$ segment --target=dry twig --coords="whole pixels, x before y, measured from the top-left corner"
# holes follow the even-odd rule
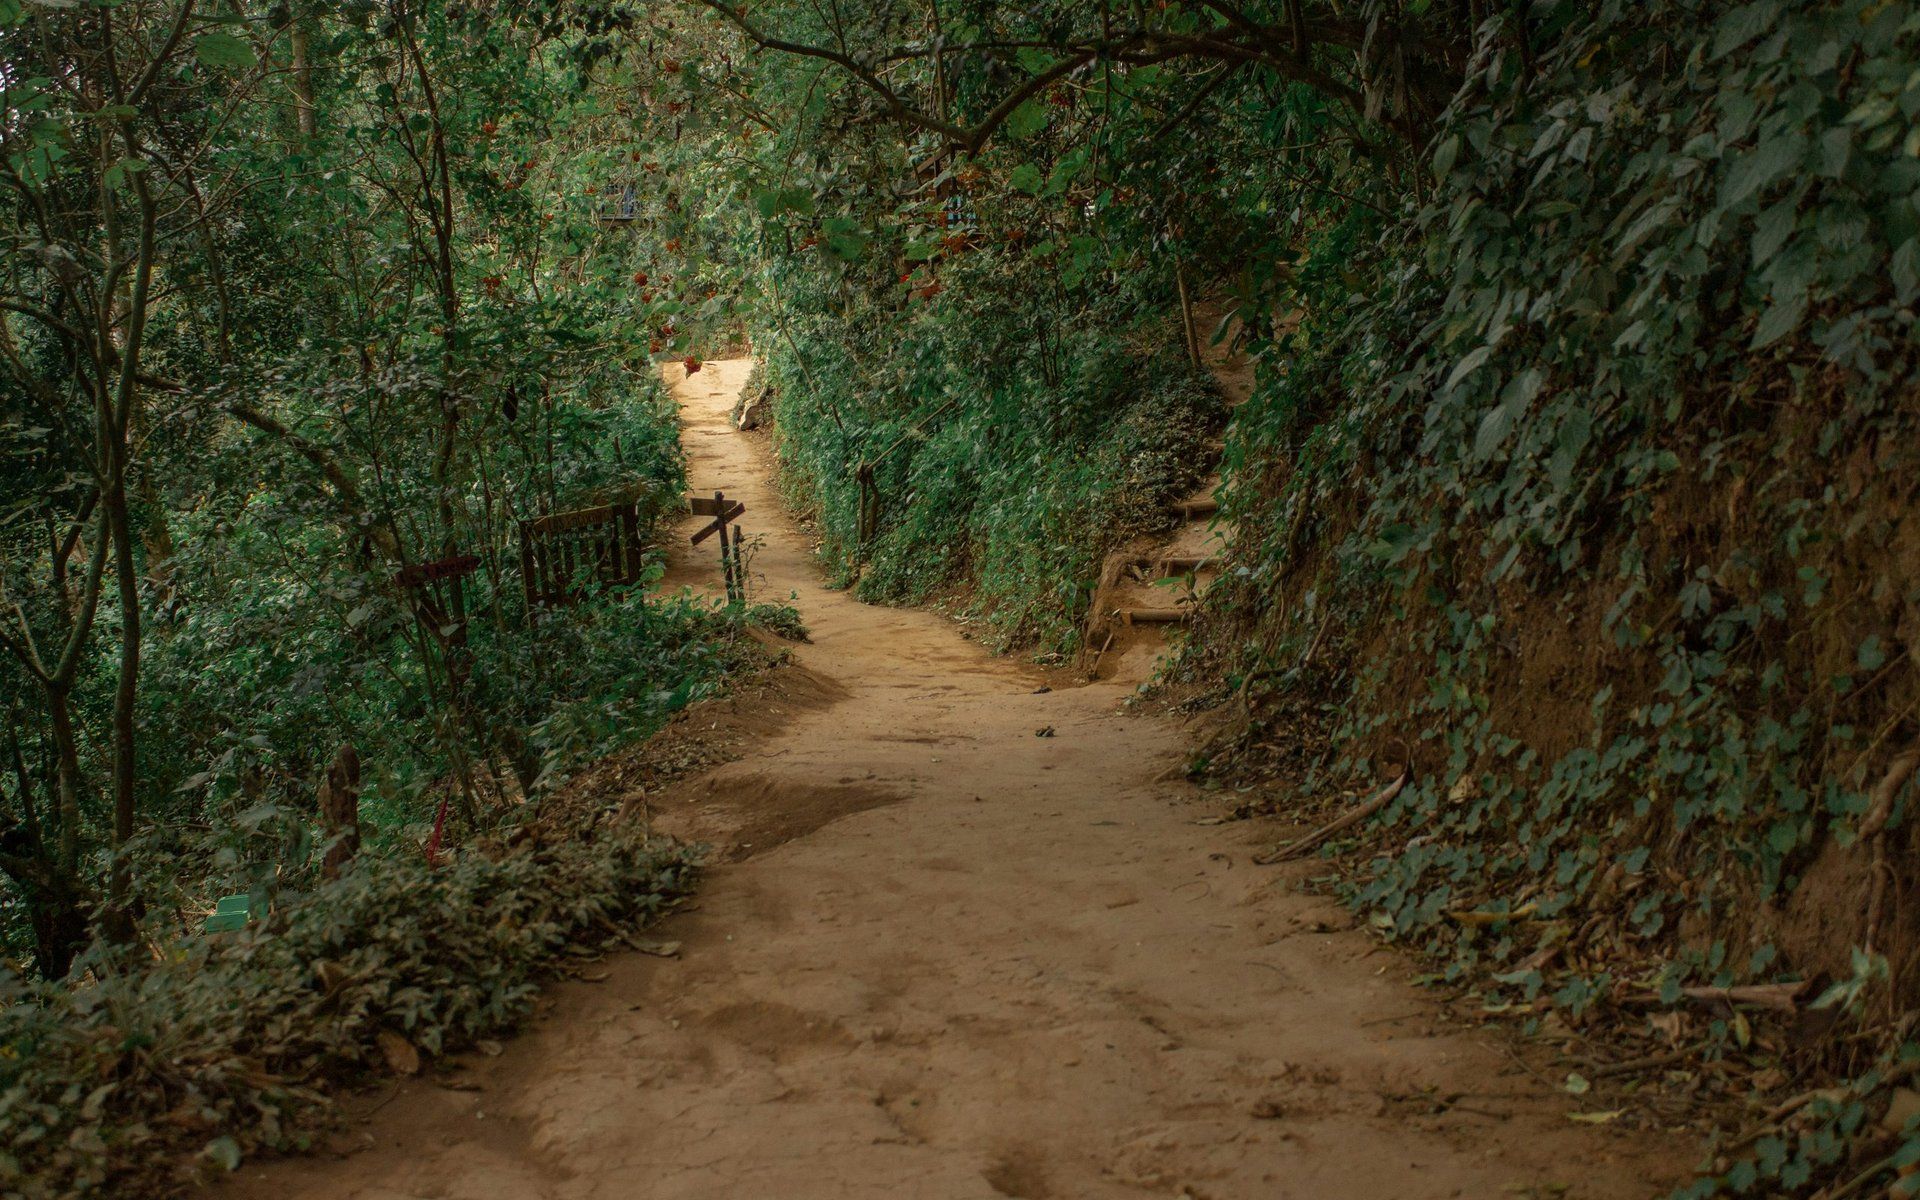
[[[1255,862],[1265,866],[1290,860],[1301,856],[1334,835],[1363,821],[1381,810],[1403,791],[1412,778],[1412,769],[1410,761],[1393,782],[1362,804],[1322,827],[1288,845],[1255,857]]]

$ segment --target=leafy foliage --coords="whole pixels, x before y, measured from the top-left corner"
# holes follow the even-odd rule
[[[968,609],[986,618],[997,645],[1071,649],[1076,643],[1104,554],[1134,535],[1168,525],[1168,503],[1194,488],[1222,412],[1216,392],[1171,352],[1143,353],[1103,326],[1099,313],[1075,313],[1071,297],[1047,296],[1021,304],[1023,261],[974,252],[943,264],[941,294],[885,327],[888,355],[873,353],[840,319],[804,321],[807,287],[799,280],[784,287],[794,350],[770,354],[770,375],[778,388],[783,458],[804,502],[818,510],[828,559],[857,580],[857,596],[878,603],[922,603],[965,586]],[[880,518],[861,544],[861,464],[869,465]]]
[[[267,921],[235,933],[187,937],[145,969],[126,973],[106,966],[95,983],[80,989],[7,977],[0,1032],[0,1187],[31,1199],[143,1192],[218,1174],[255,1150],[304,1148],[328,1119],[330,1086],[387,1070],[394,1038],[428,1061],[463,1049],[526,1018],[540,982],[572,951],[605,943],[665,911],[693,885],[698,857],[684,847],[649,841],[632,829],[584,826],[461,856],[438,871],[413,858],[367,859],[342,879],[304,896],[282,896]],[[158,1168],[177,1157],[180,1179]]]
[[[1854,972],[1844,945],[1802,932],[1836,905],[1878,979],[1852,991],[1846,1028],[1885,1019],[1914,996],[1911,910],[1871,883],[1877,872],[1911,870],[1910,789],[1897,765],[1917,683],[1903,640],[1914,598],[1893,576],[1914,550],[1912,337],[1917,169],[1906,137],[1920,24],[1899,5],[1552,5],[1554,40],[1525,62],[1499,42],[1484,43],[1433,143],[1434,195],[1403,218],[1346,215],[1314,232],[1280,296],[1307,318],[1266,353],[1279,367],[1234,426],[1227,507],[1238,528],[1239,585],[1216,596],[1215,660],[1282,705],[1317,694],[1333,707],[1337,750],[1300,780],[1314,790],[1408,744],[1421,776],[1383,815],[1396,836],[1353,876],[1347,893],[1392,934],[1440,957],[1447,978],[1478,983],[1490,1005],[1556,1009],[1573,1021],[1631,993]],[[1871,1087],[1829,1127],[1723,1175],[1727,1187],[1809,1188],[1841,1168]],[[1726,1052],[1872,1063],[1870,1039],[1796,1048],[1773,1033],[1750,1047],[1719,1023]],[[1329,628],[1352,649],[1349,675],[1304,666]],[[1462,923],[1458,912],[1525,912],[1526,921]]]

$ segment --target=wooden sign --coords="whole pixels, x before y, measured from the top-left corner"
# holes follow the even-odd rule
[[[716,533],[723,532],[727,524],[738,519],[745,511],[745,505],[737,502],[729,502],[724,509],[716,509],[710,512],[703,512],[695,508],[695,515],[709,515],[715,518],[714,522],[704,527],[690,536],[690,543],[698,545]]]
[[[629,502],[556,514],[520,522],[523,583],[529,608],[539,605],[568,605],[584,598],[590,587],[597,590],[635,584],[641,580],[645,567],[638,504]]]

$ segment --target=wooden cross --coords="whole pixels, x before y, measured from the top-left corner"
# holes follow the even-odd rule
[[[746,512],[744,503],[727,500],[722,492],[716,491],[711,498],[692,496],[688,498],[689,510],[693,515],[713,517],[712,522],[690,535],[690,542],[697,546],[717,533],[720,537],[720,554],[728,601],[744,603],[746,597],[746,581],[742,549],[743,533],[736,525],[729,536],[729,525]]]

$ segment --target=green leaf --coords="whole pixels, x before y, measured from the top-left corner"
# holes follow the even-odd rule
[[[814,208],[813,197],[809,190],[797,186],[759,191],[753,195],[756,208],[762,217],[770,220],[784,213],[791,212],[805,216],[812,215]]]
[[[1760,349],[1777,341],[1798,327],[1805,314],[1808,304],[1806,295],[1803,290],[1799,294],[1776,300],[1760,319],[1749,349]]]
[[[1897,302],[1903,306],[1909,305],[1920,293],[1920,237],[1909,237],[1895,250],[1888,263],[1888,274],[1895,286]]]
[[[202,1150],[202,1156],[229,1172],[236,1170],[242,1159],[242,1152],[236,1140],[230,1136],[222,1136],[209,1142]]]
[[[1804,155],[1806,146],[1805,138],[1796,133],[1766,139],[1757,149],[1739,158],[1725,176],[1719,199],[1720,207],[1731,208],[1791,173],[1798,167]]]
[[[1473,449],[1473,457],[1477,460],[1485,460],[1500,446],[1512,428],[1514,414],[1505,404],[1494,406],[1485,414],[1478,426]]]
[[[235,35],[219,31],[202,34],[195,42],[195,52],[201,64],[214,68],[247,69],[256,65],[257,59],[252,48],[246,41]]]
[[[148,162],[137,158],[123,158],[111,166],[104,174],[104,182],[110,187],[119,188],[126,180],[128,176],[144,171],[148,168]]]
[[[1010,114],[1005,123],[1006,132],[1013,138],[1029,137],[1045,129],[1049,121],[1049,114],[1045,105],[1031,99],[1020,105]]]
[[[1008,178],[1009,186],[1028,195],[1037,195],[1046,181],[1038,167],[1030,163],[1023,163],[1013,169]]]
[[[1456,365],[1443,386],[1442,391],[1450,392],[1467,377],[1485,363],[1492,353],[1494,347],[1483,345],[1463,357]]]

